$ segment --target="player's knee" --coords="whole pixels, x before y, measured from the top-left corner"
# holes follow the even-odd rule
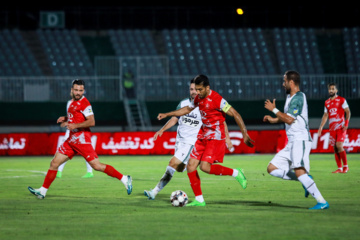
[[[210,165],[200,164],[200,170],[206,173],[210,173],[210,168],[212,167],[208,166]]]
[[[270,174],[273,170],[277,169],[273,164],[269,164],[267,167],[267,172]]]
[[[335,146],[337,147],[335,147],[337,152],[342,152],[343,150],[343,144],[341,142],[337,142]]]
[[[183,163],[181,163],[176,166],[172,168],[176,169],[177,172],[183,172],[185,168],[185,164]]]

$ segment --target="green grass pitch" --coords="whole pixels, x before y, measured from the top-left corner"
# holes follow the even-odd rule
[[[76,157],[67,163],[63,172],[63,177],[54,181],[44,200],[39,200],[27,190],[28,185],[37,188],[41,186],[52,156],[40,157],[0,157],[0,240],[33,239],[123,239],[127,240],[138,239],[252,239],[360,239],[360,154],[348,154],[349,172],[345,174],[331,174],[336,168],[333,154],[311,154],[311,173],[320,191],[330,205],[330,209],[319,211],[307,210],[316,204],[315,198],[305,198],[303,188],[299,182],[282,180],[271,176],[266,172],[267,165],[273,155],[226,155],[223,165],[234,168],[242,167],[248,180],[248,187],[244,190],[236,180],[229,176],[214,176],[200,172],[203,193],[207,207],[172,207],[169,198],[172,191],[180,189],[188,194],[191,202],[194,198],[186,173],[176,173],[170,183],[159,193],[154,201],[149,200],[144,196],[143,191],[154,187],[163,174],[171,156],[100,156],[100,161],[111,165],[124,174],[130,174],[133,178],[133,192],[129,197],[122,183],[100,172],[94,172],[94,178],[86,179],[81,178],[86,172],[85,161],[80,157]]]

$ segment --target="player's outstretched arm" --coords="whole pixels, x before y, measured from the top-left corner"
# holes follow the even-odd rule
[[[195,109],[193,108],[190,107],[190,106],[186,106],[177,110],[166,113],[159,113],[157,119],[159,120],[169,117],[174,116],[179,117],[189,113],[193,110]]]
[[[156,132],[153,138],[154,142],[156,140],[158,136],[162,137],[163,132],[169,129],[175,125],[178,121],[178,118],[176,117],[172,117],[160,130]]]

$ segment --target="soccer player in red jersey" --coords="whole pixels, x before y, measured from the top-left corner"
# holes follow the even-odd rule
[[[128,195],[130,195],[132,191],[132,180],[131,176],[122,174],[110,165],[105,164],[100,162],[96,153],[91,144],[91,134],[90,127],[95,126],[95,120],[91,105],[87,98],[83,95],[85,91],[85,82],[80,79],[75,79],[72,83],[71,93],[72,97],[72,101],[67,112],[67,117],[62,116],[58,118],[57,123],[64,123],[68,130],[70,130],[70,135],[58,149],[50,164],[50,166],[44,180],[43,184],[39,189],[35,189],[29,186],[28,190],[40,199],[44,199],[50,186],[55,179],[57,174],[58,168],[61,164],[73,158],[74,155],[78,153],[83,156],[93,169],[103,172],[110,176],[118,179],[125,185]]]
[[[335,158],[338,168],[338,169],[331,173],[347,173],[349,168],[348,169],[347,157],[343,145],[346,135],[351,114],[349,106],[345,98],[337,95],[338,90],[335,83],[328,83],[328,90],[330,98],[325,101],[325,105],[324,112],[320,126],[318,130],[318,134],[320,137],[323,128],[328,118],[329,120],[330,144],[334,147]]]
[[[222,163],[224,158],[226,145],[225,142],[225,127],[224,123],[226,114],[234,118],[242,133],[244,141],[247,146],[252,147],[254,142],[249,136],[241,115],[221,96],[216,92],[210,89],[208,77],[204,75],[199,75],[195,77],[195,88],[198,94],[190,105],[168,113],[159,113],[157,118],[160,120],[172,116],[182,116],[189,113],[197,107],[199,107],[203,124],[199,132],[193,149],[191,153],[187,169],[190,184],[195,196],[195,200],[185,206],[206,206],[202,193],[200,178],[196,168],[200,165],[200,169],[207,174],[234,176],[244,190],[247,186],[247,180],[241,168],[232,169],[215,163]]]

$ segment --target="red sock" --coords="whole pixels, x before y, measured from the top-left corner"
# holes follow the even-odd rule
[[[345,151],[343,151],[339,153],[340,159],[342,160],[343,164],[344,165],[348,165],[347,162],[347,156]]]
[[[335,157],[336,163],[338,167],[338,168],[342,168],[341,157],[340,158],[340,153],[335,153]]]
[[[200,178],[196,169],[195,171],[188,173],[188,175],[190,182],[191,187],[196,197],[202,195],[201,184]]]
[[[42,186],[43,187],[47,189],[48,189],[56,177],[57,173],[57,170],[51,170],[49,169],[45,177],[44,182]]]
[[[212,164],[210,170],[209,174],[220,175],[230,175],[230,177],[233,173],[233,169],[216,164]]]
[[[123,175],[110,165],[106,165],[104,172],[105,173],[109,176],[116,178],[120,180],[122,179]]]

